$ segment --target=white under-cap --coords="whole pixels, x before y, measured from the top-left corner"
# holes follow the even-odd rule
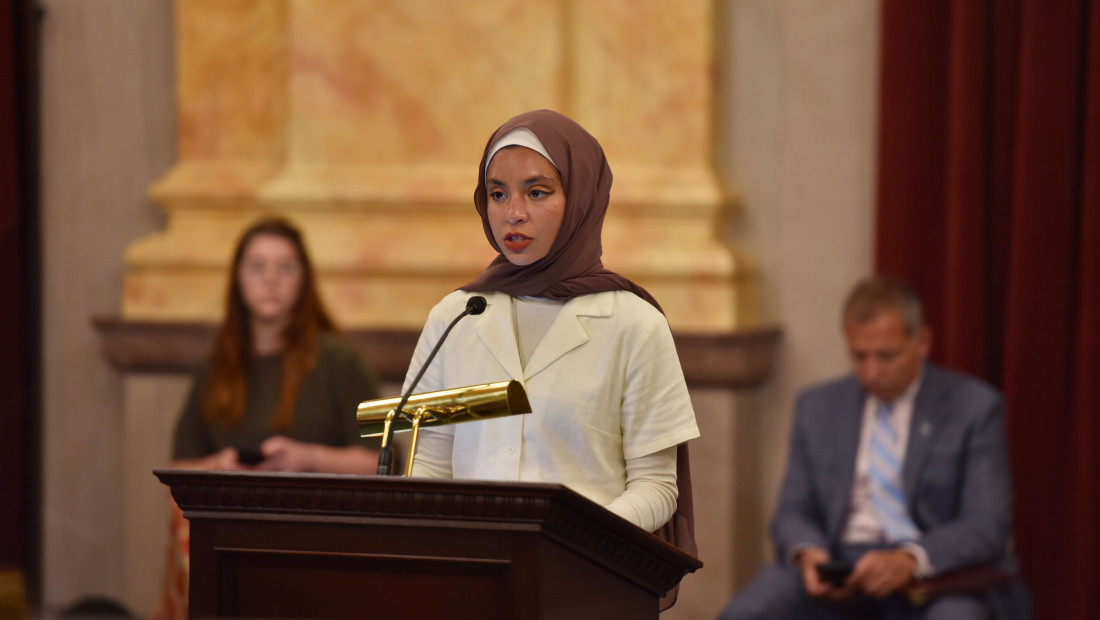
[[[530,149],[538,153],[547,159],[556,169],[560,170],[549,154],[540,140],[531,130],[525,127],[517,127],[503,136],[490,148],[485,165],[485,174],[487,175],[489,165],[496,153],[502,149],[511,146],[522,146]]]

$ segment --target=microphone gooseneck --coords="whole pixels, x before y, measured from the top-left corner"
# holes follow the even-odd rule
[[[453,327],[465,316],[482,314],[488,304],[483,296],[473,296],[468,299],[465,310],[450,323],[429,355],[395,409],[395,417],[404,416],[403,408]],[[377,472],[380,475],[390,475],[392,470],[393,455],[392,444],[395,425],[391,425],[383,440],[384,447],[380,451]]]

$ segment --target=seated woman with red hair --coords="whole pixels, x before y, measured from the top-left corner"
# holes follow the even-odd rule
[[[379,397],[377,383],[353,347],[338,337],[337,328],[325,310],[317,290],[314,272],[300,232],[285,219],[269,218],[257,222],[245,231],[236,247],[227,295],[225,318],[217,334],[212,356],[197,369],[192,389],[176,427],[173,450],[174,468],[375,474],[377,466],[377,441],[369,445],[359,438],[355,414],[359,402]],[[186,522],[175,508],[170,563],[156,617],[185,617],[187,612],[187,555],[189,535]]]

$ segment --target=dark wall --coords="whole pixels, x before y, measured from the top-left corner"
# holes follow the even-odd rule
[[[3,3],[0,9],[0,566],[20,568],[27,578],[33,603],[38,599],[40,497],[39,470],[40,447],[38,381],[38,270],[36,114],[36,52],[34,4],[31,0]]]

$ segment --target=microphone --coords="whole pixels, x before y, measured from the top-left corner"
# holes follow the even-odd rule
[[[450,332],[460,319],[468,315],[479,315],[485,310],[487,303],[485,298],[481,296],[473,296],[468,299],[465,310],[450,323],[431,352],[406,392],[395,409],[395,418],[404,415],[402,410],[425,372]],[[380,451],[377,473],[381,475],[391,475],[393,457],[392,444],[395,424],[391,424],[388,432],[382,441],[384,446]]]

